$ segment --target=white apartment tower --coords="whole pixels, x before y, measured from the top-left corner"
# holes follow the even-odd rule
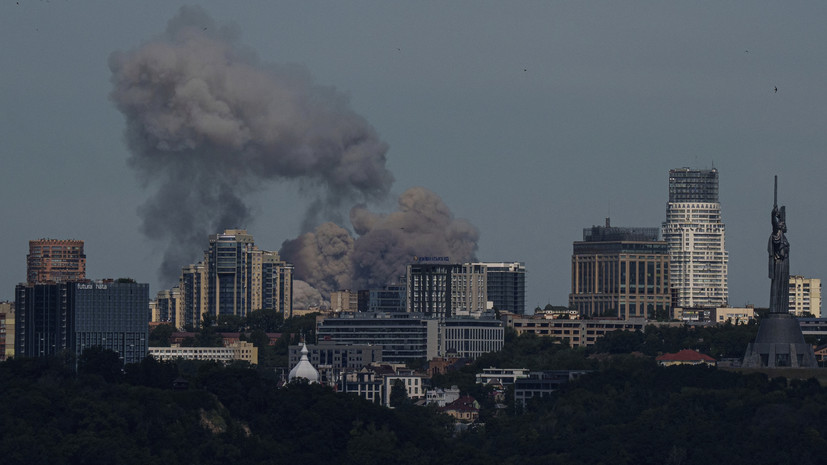
[[[726,307],[728,299],[728,285],[727,280],[728,254],[725,248],[725,226],[722,222],[720,204],[718,198],[718,171],[714,168],[710,170],[681,168],[669,170],[669,200],[667,204],[666,220],[662,226],[662,237],[667,243],[667,248],[670,259],[670,278],[673,307],[690,308],[713,308]]]
[[[795,275],[790,277],[789,284],[789,311],[799,317],[809,314],[816,318],[821,318],[821,293],[822,289],[821,280],[817,278],[806,278],[802,276]]]

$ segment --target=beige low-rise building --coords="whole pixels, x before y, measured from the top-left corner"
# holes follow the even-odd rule
[[[630,331],[643,331],[647,323],[645,318],[632,318],[624,320],[614,319],[583,319],[579,320],[557,319],[550,319],[539,317],[509,314],[503,318],[506,325],[513,328],[519,335],[531,333],[541,336],[554,337],[567,341],[571,347],[583,347],[592,345],[601,337],[610,332],[619,330]]]
[[[173,361],[178,359],[191,360],[218,361],[216,362],[229,363],[235,361],[246,361],[253,365],[258,364],[258,349],[251,342],[240,341],[228,345],[225,347],[148,347],[149,354],[158,360],[165,361]]]
[[[711,321],[717,324],[723,324],[728,322],[733,325],[746,324],[755,319],[755,309],[752,307],[720,307],[722,308],[717,308],[712,312]]]

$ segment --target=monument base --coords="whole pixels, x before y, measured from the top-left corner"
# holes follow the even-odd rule
[[[755,342],[748,345],[742,364],[743,368],[817,368],[818,366],[812,347],[805,342],[798,320],[792,314],[770,313],[761,321]]]

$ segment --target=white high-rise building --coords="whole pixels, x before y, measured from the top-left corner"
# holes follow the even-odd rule
[[[670,261],[670,277],[673,307],[690,308],[711,308],[726,307],[728,299],[728,254],[725,248],[725,226],[722,222],[720,204],[718,200],[718,173],[717,169],[705,170],[681,168],[669,170],[669,201],[667,205],[666,220],[662,226],[662,236],[667,245]]]

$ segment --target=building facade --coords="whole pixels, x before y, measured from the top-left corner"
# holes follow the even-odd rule
[[[183,308],[180,289],[178,286],[171,289],[159,291],[156,296],[154,303],[150,306],[151,310],[151,321],[171,324],[176,327],[183,327],[184,324],[182,314],[182,308]]]
[[[753,307],[741,307],[737,308],[727,307],[722,308],[715,308],[711,315],[711,321],[712,321],[718,324],[723,324],[727,323],[735,325],[746,324],[755,319],[755,311]]]
[[[487,283],[487,270],[485,265],[478,263],[450,264],[441,263],[415,263],[407,266],[407,311],[413,313],[421,313],[427,316],[443,318],[458,316],[481,315],[488,310]]]
[[[341,290],[330,293],[330,310],[336,312],[354,312],[358,311],[358,293],[350,290]]]
[[[672,293],[672,306],[687,308],[709,308],[726,307],[728,299],[728,254],[725,247],[725,227],[721,215],[721,208],[718,197],[718,173],[717,169],[705,170],[682,168],[669,170],[669,200],[667,204],[666,220],[662,226],[663,239],[667,242],[670,259],[670,277]]]
[[[407,307],[406,300],[406,286],[403,282],[402,284],[391,284],[378,289],[372,289],[364,291],[360,291],[360,296],[364,294],[365,298],[360,298],[359,311],[391,313],[394,312],[405,312]]]
[[[317,317],[317,336],[319,341],[330,341],[347,344],[377,345],[382,347],[382,361],[387,362],[401,362],[420,359],[429,360],[449,354],[458,357],[475,358],[482,354],[501,350],[504,342],[504,329],[501,321],[493,318],[472,318],[462,317],[443,319],[412,313],[344,313],[334,317]]]
[[[572,347],[585,347],[593,345],[600,338],[612,331],[643,331],[647,323],[647,319],[637,318],[627,320],[609,319],[588,319],[574,320],[538,318],[530,316],[515,316],[504,317],[506,326],[513,328],[518,335],[529,333],[547,337],[555,337],[566,342]]]
[[[173,289],[159,291],[154,305],[153,321],[171,323],[180,328],[200,326],[202,315],[207,313],[216,318],[221,315],[234,315],[244,317],[254,310],[273,309],[287,317],[292,316],[293,266],[281,259],[277,252],[261,250],[256,247],[252,236],[245,230],[230,229],[221,234],[214,234],[209,237],[209,245],[202,262],[183,266],[178,285]]]
[[[338,343],[358,345],[377,345],[382,347],[382,359],[386,362],[402,362],[424,358],[428,360],[438,355],[438,320],[426,318],[419,314],[401,313],[347,313],[335,317],[317,317],[317,337],[319,341],[332,341]]]
[[[86,348],[99,347],[117,352],[124,363],[137,363],[147,355],[149,313],[148,284],[136,283],[130,280],[105,280],[42,284],[21,284],[16,287],[16,327],[15,354],[25,357],[41,357],[50,356],[66,350],[78,357]]]
[[[170,322],[176,327],[181,328],[187,327],[196,328],[200,326],[201,315],[207,311],[207,295],[208,283],[206,269],[203,263],[189,265],[182,268],[182,272],[179,281],[179,286],[169,291],[171,295],[176,295],[180,301],[175,303],[182,310],[173,314],[178,315],[180,312],[180,318]],[[161,292],[158,296],[159,305],[161,301]]]
[[[148,352],[156,359],[162,361],[174,361],[179,359],[188,360],[193,360],[214,361],[226,364],[236,361],[244,361],[256,366],[258,359],[258,349],[252,343],[243,341],[238,341],[222,347],[149,347]]]
[[[3,361],[14,356],[15,328],[15,314],[13,302],[0,302],[0,361]]]
[[[260,287],[260,275],[254,278],[253,274],[254,264],[260,266],[260,258],[252,253],[255,249],[252,235],[247,234],[246,230],[227,230],[222,234],[216,234],[210,235],[206,266],[208,283],[207,302],[208,311],[215,316],[224,315],[246,316],[247,312],[251,310],[254,287]]]
[[[344,344],[323,340],[316,344],[306,345],[308,352],[308,361],[321,372],[327,369],[339,371],[346,369],[359,369],[370,364],[383,362],[382,354],[383,346],[368,344]],[[289,366],[293,366],[298,363],[301,357],[302,345],[291,345],[288,349]]]
[[[525,287],[526,271],[525,264],[521,262],[485,262],[479,264],[486,267],[487,285],[487,298],[497,310],[525,314]]]
[[[84,253],[84,243],[80,240],[69,240],[41,239],[29,241],[29,252],[27,256],[27,283],[65,282],[85,279],[86,257]]]
[[[821,291],[822,289],[821,280],[816,278],[806,278],[802,276],[790,276],[789,287],[789,311],[797,316],[811,316],[817,318],[821,318]]]
[[[491,367],[483,369],[482,373],[476,373],[476,384],[488,384],[494,382],[498,382],[504,385],[514,384],[517,379],[526,378],[528,377],[530,370],[526,368],[500,368]]]
[[[625,319],[641,317],[652,318],[659,314],[666,315],[671,303],[669,261],[666,242],[658,240],[658,228],[631,228],[611,227],[608,218],[605,225],[584,229],[582,241],[574,242],[572,260],[572,291],[569,297],[569,307],[577,310],[580,315],[588,317],[614,317]]]
[[[285,318],[292,317],[293,274],[294,266],[281,259],[278,253],[273,251],[263,251],[261,263],[261,300],[253,300],[253,310],[262,309],[269,309],[278,310]]]
[[[440,356],[448,355],[463,358],[476,358],[485,353],[501,351],[504,343],[504,328],[501,320],[490,318],[451,318],[440,321],[439,326]]]
[[[584,370],[555,370],[551,371],[532,371],[526,377],[515,380],[514,389],[515,404],[526,407],[528,400],[532,398],[538,398],[550,396],[554,392],[560,389],[560,387],[569,382],[577,379],[588,372]]]

